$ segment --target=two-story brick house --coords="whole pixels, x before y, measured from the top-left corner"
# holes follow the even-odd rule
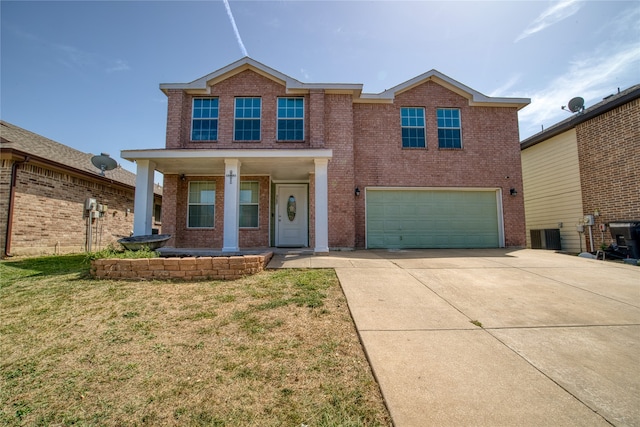
[[[529,99],[487,97],[434,70],[378,94],[362,93],[362,84],[302,83],[247,57],[190,83],[159,85],[168,98],[166,148],[122,151],[122,157],[137,162],[136,213],[151,209],[150,195],[154,169],[164,173],[163,232],[173,236],[167,245],[179,248],[211,248],[229,252],[258,247],[311,247],[318,253],[340,248],[452,248],[525,246],[525,237],[517,111],[529,103]],[[134,235],[150,234],[150,225],[145,215],[135,216]]]

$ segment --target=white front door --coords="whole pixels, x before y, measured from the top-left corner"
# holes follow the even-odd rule
[[[276,246],[281,247],[308,247],[308,219],[307,184],[280,184],[276,186],[277,200],[276,237]]]

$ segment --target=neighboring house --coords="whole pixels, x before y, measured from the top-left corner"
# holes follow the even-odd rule
[[[597,251],[602,243],[608,245],[613,242],[607,224],[619,220],[640,220],[640,84],[616,94],[608,96],[604,100],[525,140],[521,144],[528,247],[545,246],[545,239],[539,230],[551,230],[545,234],[559,236],[561,249],[568,252]]]
[[[529,99],[487,97],[434,70],[378,94],[362,93],[362,84],[303,83],[246,57],[193,82],[159,85],[168,98],[166,148],[143,150],[124,150],[120,156],[137,162],[138,187],[137,212],[149,208],[154,169],[164,173],[163,233],[174,235],[167,245],[182,248],[211,248],[229,252],[258,247],[309,247],[318,252],[348,248],[455,248],[525,246],[525,237],[517,111],[529,103]],[[134,224],[134,235],[149,234],[150,226],[143,218]]]
[[[134,195],[136,175],[119,167],[104,174],[91,163],[92,154],[84,153],[6,122],[0,120],[0,239],[4,256],[67,253],[102,249],[119,238],[130,235],[133,229]],[[156,186],[151,193],[157,216],[153,226],[159,227],[162,187]]]

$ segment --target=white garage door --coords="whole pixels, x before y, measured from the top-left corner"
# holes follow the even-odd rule
[[[366,189],[366,200],[367,248],[494,248],[500,246],[500,237],[496,191],[421,190],[405,189],[398,190]]]

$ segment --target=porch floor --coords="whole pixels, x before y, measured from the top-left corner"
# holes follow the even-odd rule
[[[269,252],[276,254],[301,254],[310,255],[314,254],[314,250],[311,248],[285,248],[271,247],[251,248],[241,249],[236,252],[224,252],[220,249],[198,248],[182,248],[165,247],[157,249],[161,257],[209,257],[232,256],[253,255],[257,255]]]

